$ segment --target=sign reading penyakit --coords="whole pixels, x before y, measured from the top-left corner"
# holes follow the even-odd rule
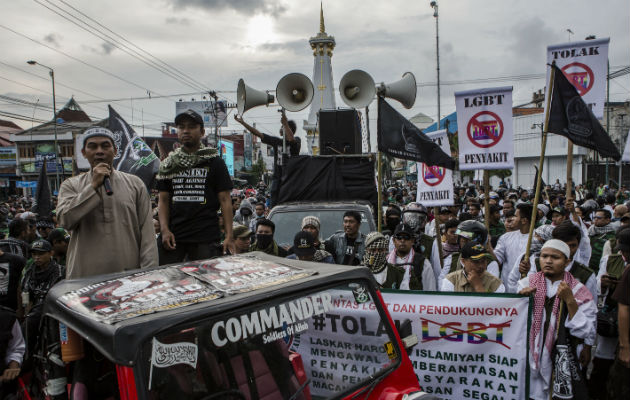
[[[438,166],[431,166],[424,163],[417,163],[418,182],[417,195],[416,201],[421,203],[426,206],[448,206],[454,204],[454,192],[452,174],[452,170]],[[446,129],[426,134],[433,142],[439,145],[446,154],[450,154],[450,147]]]
[[[456,92],[455,97],[457,114],[460,170],[477,170],[510,169],[514,167],[513,146],[512,101],[512,87],[487,88],[486,89]]]
[[[407,319],[411,320],[413,333],[417,335],[419,342],[411,351],[410,357],[423,390],[444,399],[525,399],[529,397],[527,385],[528,379],[528,366],[529,298],[513,294],[493,294],[389,291],[382,292],[392,318],[402,323]]]

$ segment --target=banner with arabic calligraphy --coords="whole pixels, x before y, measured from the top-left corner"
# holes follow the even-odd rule
[[[386,290],[381,294],[396,325],[411,319],[413,333],[418,336],[418,344],[412,348],[410,357],[423,390],[444,399],[484,398],[524,399],[529,398],[528,377],[529,373],[528,354],[530,307],[529,297],[511,294],[497,294],[418,292]]]

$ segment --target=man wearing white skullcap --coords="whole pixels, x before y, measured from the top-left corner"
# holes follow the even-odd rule
[[[556,344],[558,329],[567,330],[570,336],[579,339],[585,339],[593,336],[596,326],[596,304],[589,290],[568,272],[564,270],[570,261],[571,252],[569,246],[563,241],[556,239],[550,239],[543,245],[540,255],[540,271],[522,279],[518,283],[518,293],[524,295],[533,295],[533,315],[530,332],[530,350],[529,354],[530,372],[530,399],[549,399],[549,390],[554,386],[551,384],[552,366],[551,354]],[[582,343],[575,348],[576,354],[580,354],[582,349]],[[565,303],[560,307],[560,302]]]

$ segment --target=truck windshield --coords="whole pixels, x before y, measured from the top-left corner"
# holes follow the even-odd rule
[[[328,399],[351,393],[373,381],[397,366],[399,358],[399,350],[392,335],[392,328],[383,316],[382,306],[376,301],[366,282],[355,281],[308,293],[275,299],[243,308],[208,319],[173,328],[159,334],[143,346],[142,371],[149,399],[270,399]]]
[[[333,209],[308,209],[306,210],[292,210],[288,212],[277,212],[271,215],[270,219],[273,221],[276,227],[274,235],[274,239],[280,246],[292,246],[295,234],[300,231],[300,227],[302,219],[307,216],[315,216],[319,218],[321,226],[320,237],[323,241],[336,232],[343,230],[343,214],[347,211],[342,209],[337,210]],[[364,212],[360,212],[362,220],[360,227],[360,232],[367,234],[373,230],[371,224],[367,220],[368,216]]]

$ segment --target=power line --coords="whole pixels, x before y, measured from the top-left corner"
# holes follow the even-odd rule
[[[45,44],[26,35],[16,31],[0,23],[0,28],[7,30],[19,36],[38,44],[63,55],[71,59],[91,68],[98,70],[98,71],[122,81],[128,84],[143,90],[145,92],[155,92],[151,90],[127,79],[105,70],[64,52],[51,46]],[[162,95],[156,92],[158,95]]]
[[[84,13],[63,0],[59,0],[59,1],[95,23],[110,32],[124,41],[155,60],[166,67],[177,72],[181,75],[187,78],[191,81],[197,84],[203,88],[207,88],[202,82],[198,81],[182,71],[175,67],[156,57],[152,54],[138,46],[121,35],[113,31],[107,27]]]
[[[107,34],[94,27],[65,10],[54,4],[48,0],[44,0],[61,11],[58,11],[50,7],[38,0],[33,1],[42,6],[80,28],[104,41],[106,43],[117,48],[160,72],[178,81],[178,82],[198,90],[205,90],[205,89],[189,82],[176,74],[162,67],[153,61],[143,56],[139,53]],[[64,13],[70,16],[63,15]]]
[[[123,102],[129,100],[129,98],[125,98],[109,100],[77,88],[65,84],[56,80],[55,82],[57,86],[64,87],[78,93],[82,93],[86,95],[100,100],[95,101],[92,103],[115,103],[120,106],[136,112],[142,111],[126,104]],[[49,77],[43,77],[39,75],[0,61],[0,64],[38,78],[42,80],[49,81]],[[43,93],[49,94],[49,92],[39,89],[37,89],[20,82],[12,81],[14,83],[40,91]],[[150,112],[146,112],[146,114],[162,119],[167,118],[161,115],[154,114]],[[82,100],[80,104],[90,104],[91,102]],[[161,98],[158,96],[153,96],[153,98]],[[146,97],[146,99],[153,99],[150,97]],[[100,108],[98,109],[105,110]]]

